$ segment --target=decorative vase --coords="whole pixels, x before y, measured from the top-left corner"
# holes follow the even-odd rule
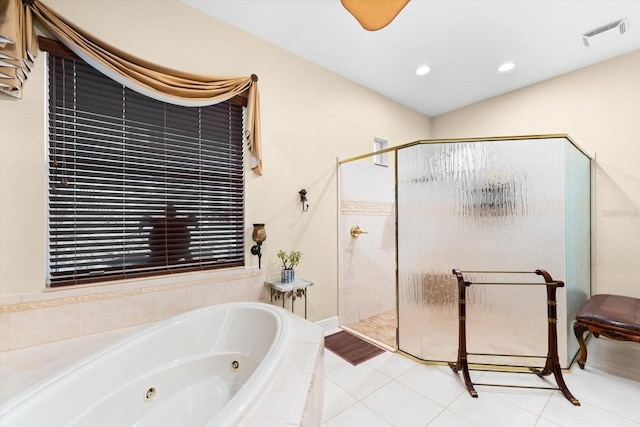
[[[295,270],[293,269],[282,269],[281,272],[281,282],[284,283],[293,283],[295,280]]]

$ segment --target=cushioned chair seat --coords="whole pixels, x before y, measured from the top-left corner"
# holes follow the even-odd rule
[[[574,325],[574,331],[580,345],[581,353],[577,361],[580,367],[584,368],[587,356],[587,351],[583,336],[585,331],[591,331],[597,338],[600,334],[611,339],[640,342],[640,299],[631,297],[603,294],[599,294],[591,297],[576,314],[576,321]]]

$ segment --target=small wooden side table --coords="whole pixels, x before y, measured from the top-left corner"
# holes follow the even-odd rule
[[[304,297],[305,306],[304,309],[304,317],[307,318],[307,288],[313,285],[313,282],[301,278],[297,278],[291,283],[283,283],[279,280],[273,280],[264,282],[270,291],[270,300],[272,301],[282,299],[282,307],[285,308],[285,303],[287,299],[291,299],[291,311],[294,312],[294,304],[296,299]]]

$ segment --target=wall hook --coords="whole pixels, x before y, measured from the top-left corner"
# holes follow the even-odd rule
[[[304,188],[299,191],[300,199],[300,200],[302,204],[302,212],[307,212],[309,207],[309,205],[307,204],[305,205],[306,200],[307,202],[307,198],[306,196],[307,192]]]

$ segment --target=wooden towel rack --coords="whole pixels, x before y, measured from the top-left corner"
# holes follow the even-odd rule
[[[453,273],[457,278],[459,302],[459,333],[457,362],[448,364],[455,373],[462,371],[463,378],[468,391],[472,397],[479,397],[473,385],[488,386],[526,388],[559,390],[573,405],[580,406],[580,402],[569,391],[564,381],[559,361],[557,341],[557,312],[556,289],[565,286],[562,281],[553,280],[549,273],[540,269],[534,272],[522,271],[463,271],[453,268]],[[547,356],[516,355],[504,354],[471,353],[467,352],[466,339],[466,288],[472,285],[476,286],[497,285],[539,285],[546,286],[547,296],[548,349]],[[528,369],[528,373],[534,373],[540,377],[547,376],[553,373],[558,387],[539,387],[497,384],[473,383],[469,374],[468,355],[485,356],[536,358],[543,358],[547,360],[543,369],[511,365],[500,365],[507,367]],[[471,282],[464,279],[464,273],[483,273],[487,274],[502,273],[535,274],[543,277],[546,283],[536,282],[531,283],[525,282]]]

